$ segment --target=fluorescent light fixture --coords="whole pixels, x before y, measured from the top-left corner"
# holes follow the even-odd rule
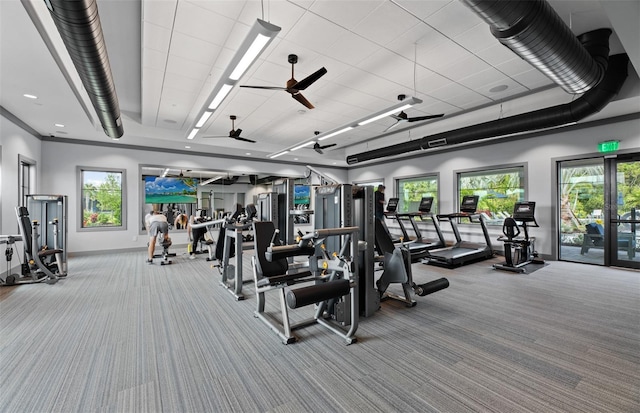
[[[317,138],[318,141],[320,141],[333,137],[337,135],[353,129],[352,125],[347,127],[345,127],[339,130],[328,134],[328,135],[320,137]]]
[[[194,128],[187,137],[188,140],[192,140],[196,135],[199,131],[199,129],[198,128]]]
[[[310,141],[299,145],[295,147],[290,149],[290,151],[295,151],[302,148],[312,145],[316,143],[315,141]]]
[[[203,127],[211,114],[207,115],[203,121],[206,112],[211,112],[215,111],[232,90],[236,83],[276,36],[282,28],[265,21],[256,18],[256,21],[249,31],[245,39],[238,49],[233,57],[206,101],[209,102],[208,106],[200,109],[195,119],[198,119],[197,123],[191,127],[199,128]],[[187,139],[193,139],[197,133],[197,128],[188,135]]]
[[[202,115],[197,123],[196,122],[195,128],[201,128],[208,119],[212,114],[214,112],[209,111],[205,111]]]
[[[57,123],[55,124],[54,125],[54,126],[62,128],[66,126],[63,124]]]
[[[233,71],[229,77],[229,78],[233,80],[237,80],[241,77],[251,64],[262,51],[271,38],[262,34],[258,34],[251,45]]]
[[[29,94],[23,94],[24,97],[31,99],[37,99],[37,96]]]
[[[213,110],[217,109],[217,108],[226,97],[233,87],[233,85],[227,84],[223,84],[222,86],[209,105],[208,109]]]
[[[272,160],[273,159],[277,157],[281,156],[289,152],[289,150],[284,150],[286,151],[283,151],[279,153],[269,156]]]
[[[204,186],[211,183],[223,178],[225,176],[221,175],[219,175],[200,183],[199,185],[202,186]]]

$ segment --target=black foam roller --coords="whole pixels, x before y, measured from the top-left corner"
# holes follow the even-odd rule
[[[441,278],[421,285],[415,285],[414,288],[416,295],[420,296],[424,296],[441,290],[449,287],[449,281],[445,278]]]
[[[350,281],[345,279],[341,279],[319,284],[300,288],[288,291],[286,298],[288,307],[292,309],[298,308],[323,301],[334,298],[341,297],[349,293],[350,287]]]

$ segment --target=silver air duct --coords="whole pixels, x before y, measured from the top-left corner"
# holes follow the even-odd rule
[[[99,17],[97,5],[95,0],[76,0],[72,1],[58,0],[45,0],[51,15],[99,118],[105,133],[112,138],[117,139],[124,135],[118,100],[113,80]]]
[[[500,42],[540,71],[569,93],[578,94],[584,93],[599,83],[606,69],[606,54],[604,59],[594,59],[580,43],[562,20],[545,0],[509,1],[460,0],[469,8],[481,17],[490,27],[491,32]]]

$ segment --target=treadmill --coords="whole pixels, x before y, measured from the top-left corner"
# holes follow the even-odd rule
[[[428,256],[422,263],[445,266],[451,268],[472,262],[490,258],[494,255],[490,238],[486,224],[482,215],[476,213],[479,196],[475,195],[469,195],[463,197],[459,213],[437,215],[437,219],[441,222],[448,221],[452,228],[456,241],[454,245],[447,247],[435,249],[428,251]],[[477,243],[462,241],[456,222],[457,219],[468,219],[470,223],[479,222],[485,239],[485,243]]]
[[[400,227],[402,234],[402,241],[399,239],[394,239],[394,244],[398,244],[402,242],[404,246],[408,249],[411,257],[411,261],[414,262],[426,257],[428,249],[445,245],[439,226],[437,229],[442,243],[440,244],[427,240],[423,240],[419,229],[413,217],[421,214],[420,212],[406,213],[401,213],[397,212],[397,206],[400,198],[390,198],[387,205],[387,210],[385,213],[385,217],[396,220]],[[411,238],[408,232],[404,221],[410,221],[417,238]],[[432,205],[429,205],[429,212]]]
[[[431,250],[436,248],[445,247],[446,245],[438,220],[431,212],[434,197],[423,197],[418,208],[418,212],[409,213],[409,219],[412,225],[413,229],[417,236],[416,241],[427,246],[427,250]],[[420,230],[415,220],[418,219],[422,222],[429,220],[432,222],[438,239],[431,239],[423,238]]]

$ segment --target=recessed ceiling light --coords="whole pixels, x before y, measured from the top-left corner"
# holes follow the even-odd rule
[[[251,155],[251,153],[249,152],[244,153],[247,155]]]
[[[507,89],[508,89],[508,85],[506,85],[502,84],[504,85],[499,85],[494,87],[489,90],[489,92],[494,93],[501,92]]]
[[[295,161],[299,160],[297,159],[299,158],[294,158]]]
[[[164,119],[163,121],[170,124],[175,124],[178,123],[174,120],[168,119]]]
[[[186,144],[185,149],[189,149],[192,147],[187,145]]]
[[[56,131],[57,134],[68,134],[68,132],[62,131]]]
[[[37,96],[29,94],[23,94],[24,97],[31,99],[37,99]]]
[[[54,126],[59,127],[65,127],[65,125],[63,124],[57,123],[55,124],[54,125]]]
[[[337,163],[338,162],[333,162],[333,165],[336,165]]]

